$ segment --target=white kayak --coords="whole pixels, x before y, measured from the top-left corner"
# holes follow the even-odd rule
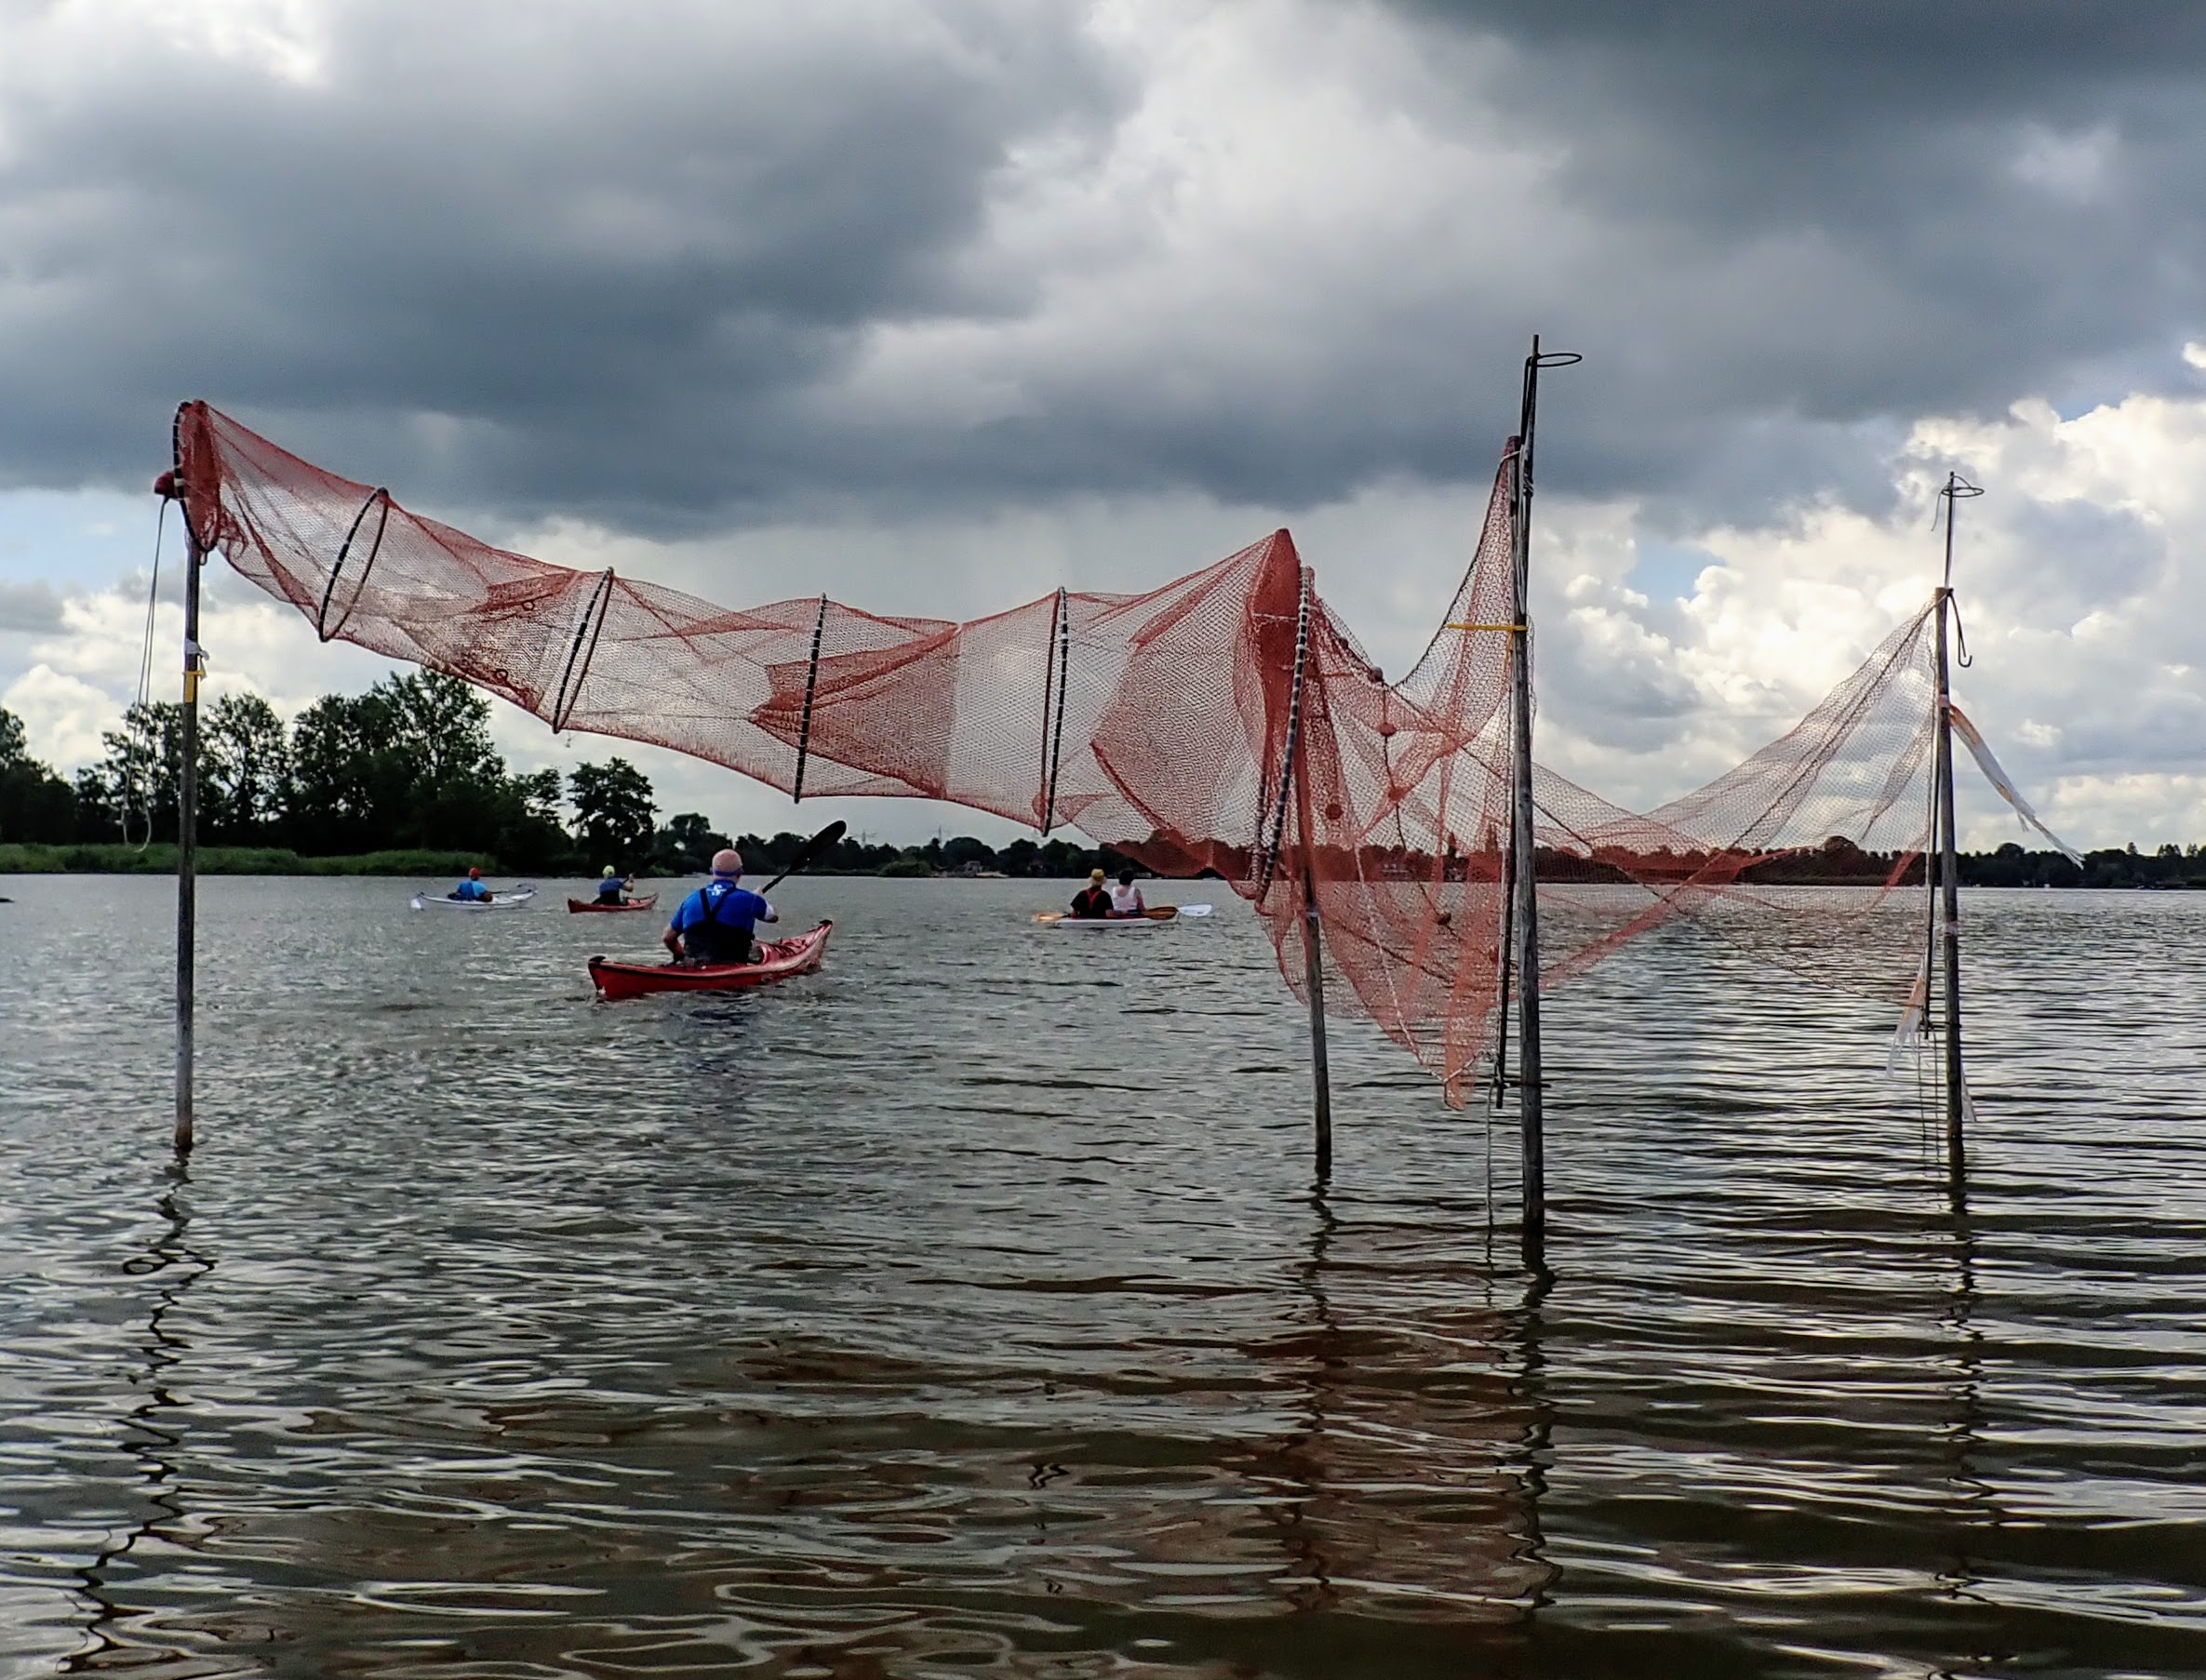
[[[1033,916],[1034,923],[1049,927],[1130,929],[1157,927],[1182,917],[1198,917],[1210,915],[1212,907],[1207,903],[1181,906],[1153,906],[1141,915],[1097,917],[1073,915],[1067,912],[1040,913]]]
[[[456,899],[447,895],[429,895],[417,893],[411,900],[411,908],[417,911],[431,909],[473,912],[521,908],[532,901],[537,892],[532,884],[521,884],[510,891],[495,893],[488,899],[475,900]]]

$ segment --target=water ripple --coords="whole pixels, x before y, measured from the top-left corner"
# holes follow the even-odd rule
[[[1358,1024],[1336,1024],[1336,1180],[1311,1193],[1302,1021],[1238,907],[1119,948],[1035,930],[1017,884],[791,883],[790,908],[838,920],[824,972],[745,999],[593,1005],[580,963],[615,935],[557,916],[421,918],[382,882],[207,884],[201,1148],[185,1173],[166,1159],[167,888],[157,880],[12,880],[0,923],[1,1127],[13,1167],[0,1193],[0,1673],[904,1676],[2169,1674],[2206,1673],[2206,1207],[2196,1092],[2206,1035],[2206,900],[2176,895],[1972,894],[1969,927],[1977,1124],[1967,1206],[1950,1206],[1924,1088],[1880,1076],[1888,1021],[1681,928],[1662,930],[1553,1000],[1550,1283],[1513,1269],[1514,1131],[1440,1108],[1429,1084]]]

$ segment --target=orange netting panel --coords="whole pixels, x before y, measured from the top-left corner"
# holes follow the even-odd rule
[[[610,573],[580,573],[496,549],[290,455],[204,405],[179,413],[179,469],[194,530],[250,580],[299,608],[321,633],[464,678],[564,728],[651,742],[721,764],[795,795],[906,795],[948,800],[1047,830],[1069,824],[1168,874],[1213,869],[1256,905],[1295,991],[1304,987],[1305,904],[1317,907],[1330,1008],[1365,1015],[1435,1072],[1458,1101],[1491,1047],[1501,1001],[1512,763],[1508,727],[1514,455],[1504,453],[1472,562],[1440,630],[1411,673],[1390,685],[1323,603],[1283,529],[1217,564],[1138,595],[1062,592],[972,622],[880,617],[814,595],[737,611]],[[1920,961],[1920,920],[1890,893],[1924,841],[1932,700],[1928,614],[1902,627],[1795,729],[1709,785],[1645,816],[1625,811],[1542,769],[1535,774],[1545,982],[1582,969],[1635,935],[1679,913],[1800,969],[1899,999]],[[1869,879],[1852,888],[1758,880],[1779,861],[1806,882]]]

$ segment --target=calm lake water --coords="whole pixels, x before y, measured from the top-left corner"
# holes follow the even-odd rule
[[[1445,1111],[1421,1071],[1363,1027],[1335,1023],[1338,1150],[1330,1191],[1312,1193],[1303,1023],[1252,919],[1215,885],[1213,919],[1123,937],[1034,929],[1056,885],[805,881],[777,892],[790,921],[838,920],[823,973],[741,999],[592,1004],[582,958],[649,946],[657,920],[568,917],[553,894],[512,916],[411,914],[400,882],[211,881],[203,887],[202,1143],[184,1172],[168,1156],[170,885],[158,879],[13,878],[0,927],[0,1673],[354,1676],[1651,1676],[2206,1673],[2206,895],[1973,894],[1968,903],[1977,1125],[1966,1215],[1948,1207],[1922,1092],[1882,1074],[1888,1014],[1791,981],[1678,928],[1648,940],[1551,999],[1551,1287],[1514,1268],[1514,1129]]]

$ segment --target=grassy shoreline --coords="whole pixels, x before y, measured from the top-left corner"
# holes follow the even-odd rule
[[[496,860],[487,854],[427,849],[381,851],[348,856],[305,857],[283,847],[205,847],[200,849],[198,872],[207,875],[409,876],[461,875],[472,866],[497,873]],[[167,843],[145,847],[104,843],[59,846],[0,843],[0,874],[83,873],[175,874],[178,847]]]

